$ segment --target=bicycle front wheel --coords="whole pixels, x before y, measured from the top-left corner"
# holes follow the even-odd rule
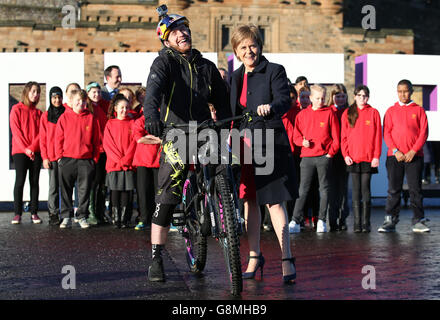
[[[215,178],[215,189],[214,196],[217,222],[220,230],[219,243],[222,248],[225,258],[227,270],[229,276],[231,287],[231,293],[234,295],[239,295],[242,291],[242,276],[240,254],[240,243],[237,228],[238,224],[235,212],[235,205],[233,201],[233,192],[229,182],[224,175],[217,175]]]
[[[196,194],[195,175],[190,175],[184,184],[183,191],[183,208],[187,213],[185,216],[185,225],[183,228],[183,233],[185,248],[185,255],[190,271],[195,274],[198,274],[202,272],[205,266],[207,257],[207,237],[202,234],[200,221],[197,209],[197,204],[194,198]]]

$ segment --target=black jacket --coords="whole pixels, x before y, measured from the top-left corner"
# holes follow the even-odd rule
[[[287,81],[287,76],[284,68],[282,65],[271,63],[262,55],[259,64],[255,68],[253,72],[248,73],[247,77],[247,103],[246,110],[250,110],[256,112],[259,105],[266,104],[271,104],[272,108],[271,114],[265,118],[266,122],[266,127],[278,126],[283,115],[290,109],[291,105],[290,94]],[[239,103],[245,69],[244,64],[232,74],[231,83],[231,108],[234,115],[240,115],[243,110]]]
[[[166,124],[171,123],[188,123],[191,119],[200,122],[211,118],[208,102],[213,104],[216,110],[216,115],[219,120],[232,116],[229,102],[229,98],[225,84],[221,77],[219,72],[214,63],[202,57],[199,51],[192,49],[192,54],[189,61],[176,51],[169,48],[164,48],[159,52],[159,56],[154,61],[151,67],[147,82],[145,99],[143,104],[144,108],[144,115],[147,120],[151,119],[155,120],[160,119]]]

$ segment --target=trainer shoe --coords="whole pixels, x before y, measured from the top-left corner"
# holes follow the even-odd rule
[[[326,222],[320,219],[319,219],[317,224],[317,228],[316,232],[319,233],[326,233],[327,231],[327,229]]]
[[[134,229],[137,230],[145,230],[146,226],[143,222],[139,222],[135,227]]]
[[[164,282],[165,280],[165,276],[164,271],[162,258],[158,257],[160,258],[154,258],[148,270],[148,280],[151,282]]]
[[[430,220],[424,219],[422,219],[414,225],[413,226],[412,231],[416,233],[419,233],[430,232],[430,229],[426,226],[426,222]]]
[[[172,224],[171,225],[169,231],[172,232],[178,232],[178,228]]]
[[[396,231],[395,227],[398,221],[398,219],[396,218],[392,219],[394,218],[390,215],[386,215],[385,218],[385,220],[383,224],[378,230],[378,232],[385,233],[394,232]]]
[[[64,218],[61,223],[60,226],[61,229],[71,228],[72,227],[72,223],[71,218]]]
[[[80,218],[78,222],[81,228],[86,229],[84,228],[89,228],[90,225],[89,224],[85,218]]]
[[[289,233],[291,234],[296,233],[300,233],[301,229],[300,228],[300,224],[296,223],[293,219],[291,222],[290,220],[289,227]]]
[[[42,222],[42,221],[37,214],[33,214],[31,217],[31,219],[32,223],[37,224],[41,224]]]
[[[12,221],[10,222],[13,224],[20,224],[21,222],[21,216],[19,215],[15,215]]]

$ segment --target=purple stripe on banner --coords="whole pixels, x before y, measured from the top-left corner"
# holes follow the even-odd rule
[[[367,85],[367,55],[360,55],[362,56],[355,57],[355,86],[359,85],[360,84]]]
[[[423,106],[425,110],[430,111],[437,111],[438,106],[437,103],[437,86],[431,85],[422,85],[423,101]]]
[[[435,86],[430,95],[430,111],[437,111],[438,107],[438,103],[437,99],[438,95],[438,91],[437,93],[438,88],[439,87]]]

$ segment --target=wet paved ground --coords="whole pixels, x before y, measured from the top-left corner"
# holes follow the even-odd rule
[[[196,277],[188,272],[185,260],[181,237],[176,233],[170,233],[169,242],[165,256],[165,266],[168,279],[166,283],[148,283],[146,276],[151,253],[150,233],[131,230],[116,230],[109,226],[81,230],[77,224],[69,231],[47,226],[47,213],[41,213],[44,224],[32,226],[28,212],[24,215],[22,225],[11,225],[12,213],[0,213],[0,299],[167,299],[184,300],[231,299],[224,264],[223,255],[214,240],[210,239],[208,251],[208,261],[203,276]],[[440,299],[440,216],[438,208],[426,209],[426,215],[430,220],[431,234],[413,234],[410,228],[411,211],[403,210],[396,234],[381,234],[376,231],[383,221],[383,208],[374,208],[372,215],[373,232],[369,234],[355,234],[351,231],[352,217],[348,220],[350,229],[346,232],[319,234],[310,231],[291,236],[293,251],[297,259],[297,285],[286,286],[281,283],[281,268],[279,247],[274,232],[262,232],[262,251],[266,259],[263,279],[245,281],[242,299],[271,300],[326,299]],[[63,290],[61,283],[66,274],[61,272],[64,265],[74,266],[76,273],[76,290]],[[362,278],[373,273],[363,274],[361,269],[367,265],[375,267],[376,289],[366,290],[362,288]],[[247,243],[243,235],[241,248],[243,267],[246,263]]]

